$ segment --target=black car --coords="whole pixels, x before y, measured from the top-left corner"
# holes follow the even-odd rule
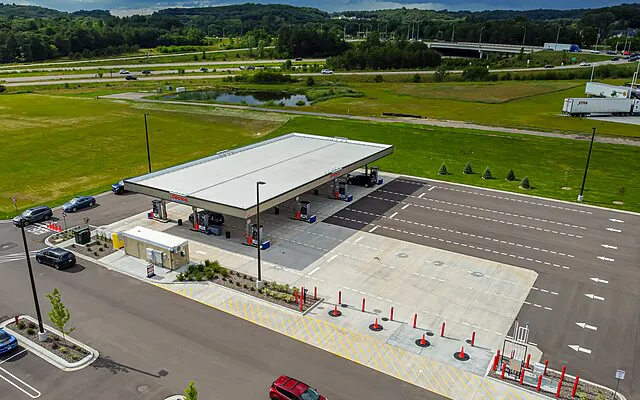
[[[348,175],[347,178],[347,184],[350,185],[362,186],[366,188],[367,188],[373,185],[372,184],[370,176],[362,174],[358,174],[360,175],[353,175],[355,176]]]
[[[545,68],[554,68],[554,65],[548,64],[543,67]]]
[[[612,56],[611,61],[618,61],[621,59],[618,57],[613,57]]]
[[[23,222],[25,226],[38,222],[48,220],[53,216],[53,212],[49,207],[45,206],[38,206],[26,210],[21,214],[13,218],[13,224],[16,226],[20,226]]]
[[[137,77],[132,75],[128,75],[124,78],[127,80],[137,80]]]
[[[211,211],[206,210],[198,211],[198,219],[199,225],[214,226],[220,226],[224,224],[225,220],[223,215],[219,213]],[[190,224],[193,224],[194,219],[193,212],[189,217]]]
[[[74,254],[67,250],[60,248],[53,247],[55,248],[47,248],[40,251],[36,253],[36,261],[41,264],[51,266],[57,269],[63,269],[68,268],[76,264],[76,258]]]
[[[299,61],[297,62],[304,60],[300,57],[296,58],[295,57],[295,61]]]
[[[114,194],[119,195],[125,193],[126,191],[124,187],[124,180],[119,181],[119,182],[112,184],[111,189]],[[130,178],[126,178],[124,179],[128,179]]]
[[[250,65],[245,68],[248,70],[255,70],[255,66]]]

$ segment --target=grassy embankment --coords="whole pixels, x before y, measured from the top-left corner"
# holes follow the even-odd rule
[[[145,173],[146,163],[142,112],[148,112],[153,168],[158,169],[208,155],[220,150],[237,147],[262,139],[269,131],[271,136],[294,131],[395,144],[396,152],[378,163],[383,170],[574,201],[578,192],[589,142],[582,141],[400,124],[378,124],[309,117],[289,117],[267,113],[256,113],[209,107],[193,107],[118,102],[81,98],[25,94],[0,97],[1,136],[0,143],[5,154],[12,154],[0,163],[3,173],[0,179],[0,217],[13,215],[11,196],[16,195],[20,209],[36,204],[56,205],[79,193],[97,193],[108,189],[111,183],[123,177]],[[640,211],[640,183],[635,170],[640,163],[640,153],[636,147],[595,143],[585,195],[587,203]],[[527,191],[518,188],[518,182],[508,182],[502,178],[511,167],[519,179],[527,175],[535,188]],[[480,176],[486,166],[490,167],[496,179],[483,181]],[[465,175],[461,173],[466,162],[471,162],[477,174]],[[436,174],[443,161],[452,174],[443,177]],[[615,205],[612,201],[623,201],[623,205]]]

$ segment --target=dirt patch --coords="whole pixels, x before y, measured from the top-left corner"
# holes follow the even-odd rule
[[[98,240],[85,245],[72,244],[66,248],[73,252],[79,253],[92,258],[96,259],[100,259],[117,251],[117,249],[114,249],[112,243],[109,241]]]
[[[622,201],[616,200],[611,203],[618,205],[622,205],[625,203]]]
[[[573,190],[573,188],[571,187],[564,186],[563,185],[562,190],[568,190],[566,191],[570,190]]]
[[[34,344],[39,346],[69,362],[74,363],[80,361],[91,353],[82,347],[68,341],[61,337],[55,333],[44,328],[48,335],[48,339],[44,342],[40,342],[37,337],[38,333],[38,328],[36,324],[30,321],[22,320],[16,325],[14,321],[6,326],[29,340]]]

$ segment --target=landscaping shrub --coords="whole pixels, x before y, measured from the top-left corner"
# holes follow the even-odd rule
[[[36,328],[36,324],[32,322],[30,322],[29,321],[28,326],[30,329],[34,329]]]
[[[376,83],[380,83],[383,82],[383,76],[381,75],[376,75],[374,79],[374,80]]]
[[[296,106],[302,106],[306,105],[305,101],[301,100],[300,99],[297,103],[296,101]]]
[[[486,167],[486,168],[483,173],[482,178],[485,179],[492,179],[492,177],[491,172],[489,167]]]
[[[447,169],[444,163],[443,163],[440,168],[439,172],[437,173],[440,175],[447,175]]]
[[[22,322],[21,320],[20,320],[17,325],[18,329],[23,330],[24,330],[26,325],[23,320]]]
[[[526,189],[530,189],[530,183],[529,178],[525,176],[522,180],[520,184],[520,187]]]
[[[470,162],[468,162],[465,166],[463,172],[465,174],[471,174],[473,173],[472,168]]]
[[[35,334],[35,330],[31,328],[28,328],[27,330],[27,334],[29,335],[33,335]]]
[[[66,354],[68,353],[68,349],[65,347],[60,347],[60,351],[62,354]]]
[[[414,74],[413,78],[413,82],[416,83],[422,82],[421,81],[421,77],[418,73]]]
[[[248,289],[249,288],[247,284],[244,284],[243,287],[244,289]]]
[[[256,290],[255,287],[251,286],[253,287],[250,287],[250,291],[255,291]]]
[[[205,272],[204,276],[206,280],[212,280],[215,275],[214,271],[211,269],[209,268],[205,270]]]
[[[313,77],[312,76],[308,76],[305,82],[306,86],[313,86],[315,83],[315,81]]]
[[[54,350],[59,348],[59,345],[58,344],[54,342],[51,347],[53,348],[51,349],[55,349]]]
[[[180,282],[184,281],[185,279],[185,275],[184,277],[183,273],[178,273],[176,277],[176,279]]]
[[[75,354],[72,354],[71,356],[72,360],[76,361],[78,358],[79,357]]]
[[[516,179],[515,174],[513,170],[514,169],[510,169],[507,174],[506,176],[506,180],[510,181],[514,181]]]

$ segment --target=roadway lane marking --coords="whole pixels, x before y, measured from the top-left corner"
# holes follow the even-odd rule
[[[591,354],[593,352],[589,349],[583,348],[578,345],[568,345],[570,348],[578,352],[583,352],[587,354]]]
[[[0,373],[0,378],[1,378],[31,398],[35,399],[41,396],[41,393],[36,389],[1,367],[0,366],[0,370],[7,374],[13,379],[11,380]]]
[[[421,193],[417,198],[422,199],[422,197],[423,197],[425,193]]]
[[[28,350],[24,349],[23,350],[11,356],[6,359],[2,360],[0,360],[0,364],[2,364],[16,357],[21,354],[22,354]]]
[[[360,237],[354,240],[354,243],[358,243],[359,241],[363,239],[363,236]]]
[[[604,297],[599,296],[592,294],[586,294],[584,295],[592,299],[597,300],[604,301]]]
[[[329,258],[326,262],[328,263],[334,260],[337,256],[337,254],[334,254],[333,256]]]
[[[613,222],[620,223],[624,223],[624,221],[622,220],[612,218],[608,219]]]
[[[375,231],[378,227],[379,226],[374,226],[373,228],[368,231],[370,233]]]
[[[435,187],[436,186],[432,186],[427,190],[429,191],[433,190]]]
[[[602,256],[598,256],[597,258],[604,261],[614,262],[615,260],[612,258],[610,258]]]
[[[410,206],[410,204],[408,203],[401,208],[403,210],[404,210]]]
[[[393,219],[398,213],[399,212],[394,212],[393,214],[388,217],[391,219]]]
[[[605,244],[601,244],[601,246],[608,249],[612,249],[616,250],[619,248],[616,246]]]
[[[607,227],[606,230],[613,232],[615,232],[620,233],[621,231],[620,229],[610,228],[612,227]]]
[[[608,280],[604,280],[597,277],[592,277],[594,278],[590,278],[590,280],[595,281],[593,282],[608,284],[609,282]]]
[[[581,322],[583,323],[577,322],[576,321],[576,325],[577,325],[584,329],[588,329],[592,330],[597,331],[598,328],[594,326],[586,324],[587,323]]]

